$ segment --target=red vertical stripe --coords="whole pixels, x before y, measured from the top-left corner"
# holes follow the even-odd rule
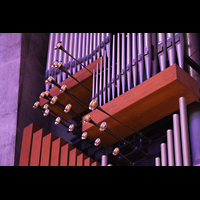
[[[69,152],[69,166],[76,166],[77,160],[77,156],[81,154],[82,152],[76,148],[74,149]]]
[[[52,142],[52,144],[51,159],[50,166],[59,166],[60,162],[60,157],[61,147],[67,143],[66,141],[61,138],[59,138],[55,140]]]
[[[33,123],[28,126],[24,128],[23,132],[23,136],[22,140],[20,156],[19,166],[29,166],[30,154],[31,150],[32,140],[33,133],[39,130],[40,128],[40,127]]]
[[[96,161],[92,163],[91,166],[102,166]]]
[[[77,166],[84,166],[84,160],[87,158],[89,158],[84,154],[83,153],[77,156]]]
[[[30,162],[30,166],[39,166],[41,152],[42,144],[42,140],[43,136],[47,135],[49,133],[46,130],[42,129],[39,130],[33,134],[32,145],[31,151]]]
[[[84,162],[84,166],[91,166],[91,162],[92,163],[95,161],[91,158],[89,157],[85,159]]]
[[[50,166],[50,162],[51,152],[52,143],[55,139],[59,138],[57,136],[51,133],[49,133],[49,134],[43,137],[42,142],[42,148],[41,153],[40,166]]]
[[[68,166],[69,162],[69,153],[72,149],[76,148],[75,147],[69,144],[67,144],[61,147],[61,149],[60,162],[60,166]]]

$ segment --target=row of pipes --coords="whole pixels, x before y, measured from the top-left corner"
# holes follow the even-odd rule
[[[188,126],[187,111],[186,98],[184,97],[180,97],[179,100],[179,108],[180,116],[179,118],[179,114],[174,114],[173,117],[173,130],[169,129],[167,131],[167,144],[165,143],[161,143],[160,147],[161,151],[161,158],[156,156],[155,161],[155,166],[190,166],[191,164],[190,149],[190,144]]]

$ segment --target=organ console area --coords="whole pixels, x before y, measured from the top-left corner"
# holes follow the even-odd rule
[[[65,127],[67,132],[72,132],[74,135],[75,147],[66,141],[48,132],[34,124],[29,125],[24,131],[20,161],[20,165],[36,166],[101,166],[114,165],[136,166],[147,160],[154,160],[152,165],[159,166],[191,166],[191,155],[188,122],[187,106],[196,101],[200,98],[198,81],[194,78],[200,71],[199,65],[190,58],[191,52],[190,35],[186,33],[50,33],[48,55],[45,76],[45,91],[41,91],[40,97],[34,104],[34,109],[40,109],[44,116],[51,115],[55,120],[55,124]],[[163,126],[159,134],[150,130],[157,128],[167,117],[171,124]],[[82,152],[80,143],[87,144],[89,150]],[[155,152],[150,151],[151,147],[157,145],[159,150]],[[69,124],[69,119],[75,120],[77,125]]]

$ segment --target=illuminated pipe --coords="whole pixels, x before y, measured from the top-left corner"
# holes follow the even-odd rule
[[[108,159],[107,155],[102,155],[101,160],[101,166],[107,166],[108,160]]]
[[[61,42],[57,43],[57,45],[55,47],[55,49],[61,49],[63,51],[72,58],[83,67],[89,72],[92,74],[92,72],[83,65],[82,64],[81,62],[80,62],[69,53],[63,48],[62,43],[63,42]]]
[[[182,159],[181,146],[180,131],[179,119],[179,115],[178,114],[174,114],[173,117],[173,127],[174,139],[174,143],[175,159],[175,165],[178,166],[182,166]]]
[[[172,131],[173,130],[169,129],[167,131],[167,142],[168,156],[168,166],[174,166],[174,157],[173,142],[173,138]]]
[[[162,166],[167,166],[167,156],[166,147],[166,143],[161,143],[161,162]]]
[[[180,117],[181,133],[182,144],[183,160],[183,165],[186,166],[190,166],[191,164],[190,154],[189,137],[188,128],[187,111],[186,98],[184,97],[180,97],[179,100]]]
[[[160,157],[156,157],[155,160],[155,166],[160,166]]]

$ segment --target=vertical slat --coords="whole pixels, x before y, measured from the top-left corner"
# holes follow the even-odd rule
[[[78,58],[80,62],[81,58],[81,51],[82,47],[81,49],[82,39],[82,33],[79,33],[78,40]],[[81,65],[79,63],[77,66],[77,71],[81,71],[80,70]]]
[[[131,86],[131,34],[129,33],[127,33],[127,68],[129,68],[129,70],[127,72],[127,82],[128,90],[130,90]]]
[[[155,160],[155,166],[160,166],[161,165],[160,162],[160,157],[156,157]]]
[[[91,158],[89,157],[85,159],[84,162],[84,166],[91,166],[91,162],[92,163],[95,161]]]
[[[86,155],[82,153],[83,154],[78,155],[77,158],[77,162],[76,166],[84,166],[84,160],[88,157]]]
[[[61,147],[60,160],[60,166],[68,166],[69,162],[69,153],[72,149],[76,148],[75,147],[69,144],[65,144],[65,145]]]
[[[161,162],[162,166],[167,166],[167,154],[166,147],[166,143],[161,143]]]
[[[69,152],[69,166],[76,166],[77,164],[77,156],[81,154],[82,152],[76,148],[72,150]]]
[[[157,51],[157,33],[152,33],[151,36],[152,36],[152,40],[153,50],[152,54],[153,54],[152,69],[152,76],[156,75],[158,70],[158,58],[157,54],[158,56]]]
[[[109,74],[111,74],[110,70],[111,72],[111,68],[110,64],[111,60],[110,51],[110,41],[108,45],[107,43],[107,49],[108,61],[108,65],[107,70],[108,68],[107,81],[107,91],[108,103],[110,100],[110,95],[111,91],[110,93],[111,89],[111,75]],[[106,60],[106,57],[103,58]]]
[[[125,67],[125,33],[122,33],[122,47],[121,62],[121,72],[122,76],[121,74],[122,86],[122,94],[125,93],[126,86],[125,82],[126,78]]]
[[[132,33],[132,64],[133,78],[133,82],[134,88],[137,84],[137,35],[136,33]]]
[[[106,102],[106,92],[107,80],[106,73],[107,69],[106,62],[106,50],[104,50],[104,67],[103,82],[103,104],[107,103]]]
[[[182,144],[183,160],[183,165],[186,166],[190,166],[191,164],[190,154],[189,137],[188,124],[187,115],[187,111],[186,98],[184,97],[180,97],[179,100],[180,117],[181,133]]]
[[[168,156],[168,166],[174,166],[174,157],[173,142],[173,138],[172,131],[173,130],[169,129],[167,131],[167,142]]]
[[[151,47],[151,34],[149,33],[144,33],[144,55],[145,63],[146,73],[147,79],[149,79],[151,75],[151,60],[152,56]]]
[[[95,97],[95,68],[93,71],[93,77],[92,90],[92,99],[96,98]]]
[[[40,159],[40,166],[48,166],[50,165],[51,151],[52,146],[52,142],[58,138],[57,136],[51,133],[47,134],[47,135],[43,137],[42,142],[41,158]]]
[[[23,132],[23,136],[22,140],[20,156],[19,166],[29,166],[30,156],[32,144],[33,133],[39,130],[40,129],[41,129],[40,127],[33,123],[28,126],[24,128]]]
[[[99,92],[99,81],[98,83],[99,79],[98,81],[99,77],[98,79],[99,75],[98,76],[99,72],[99,63],[97,63],[96,72],[96,90],[95,97],[99,105],[99,96],[98,98],[99,94],[98,96]]]
[[[177,52],[178,62],[179,67],[183,69],[184,67],[184,38],[183,33],[175,33],[175,43]]]
[[[102,66],[103,62],[102,61],[102,56],[100,59],[100,74],[99,87],[99,106],[103,105],[102,104],[102,75],[103,77],[102,70]]]
[[[49,133],[46,130],[42,129],[39,130],[33,134],[32,145],[30,159],[30,166],[39,166],[40,164],[40,160],[42,145],[42,140],[43,136],[47,135]]]
[[[175,62],[175,44],[174,37],[174,33],[166,33],[167,41],[167,49],[169,64],[170,66],[174,64]]]
[[[167,64],[166,51],[166,46],[165,37],[165,33],[159,33],[157,34],[158,36],[158,56],[160,65],[160,69],[162,72],[165,68],[166,69]]]
[[[138,62],[139,76],[139,80],[141,84],[143,81],[144,73],[143,58],[143,35],[142,33],[138,33]]]
[[[174,144],[175,158],[175,162],[176,166],[182,166],[182,161],[181,146],[180,130],[179,120],[179,116],[178,114],[174,114],[173,117],[173,126],[174,140]]]
[[[116,77],[117,81],[116,79],[117,87],[117,96],[121,95],[120,94],[120,78],[121,80],[120,71],[120,35],[121,34],[117,33],[117,76]]]
[[[111,81],[112,87],[112,99],[116,98],[115,97],[115,76],[116,78],[115,71],[115,35],[113,35],[113,39],[112,54],[112,83]]]
[[[69,42],[69,33],[65,33],[65,39],[63,43],[64,50],[65,48],[68,52],[68,48],[69,44],[68,46]],[[63,62],[63,63],[67,64],[68,60],[68,58],[67,54],[64,53]],[[66,78],[66,73],[62,72],[62,80],[65,80]]]
[[[61,138],[59,138],[55,140],[52,142],[51,158],[50,165],[51,166],[59,166],[60,164],[60,157],[61,147],[67,143],[66,141]]]

